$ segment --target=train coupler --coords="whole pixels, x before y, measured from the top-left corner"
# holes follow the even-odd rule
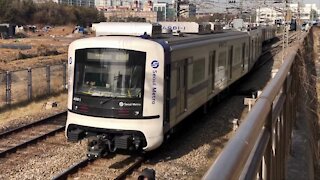
[[[102,136],[98,136],[90,137],[88,140],[88,150],[87,155],[89,159],[96,159],[98,158],[107,156],[110,152],[115,152],[116,149],[113,144],[110,140],[105,137],[107,136],[100,135]]]

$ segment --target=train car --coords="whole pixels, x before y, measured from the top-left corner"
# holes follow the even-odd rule
[[[144,23],[103,23],[94,27],[98,34],[103,36],[84,39],[74,41],[69,47],[68,55],[69,61],[68,69],[69,73],[68,86],[68,114],[66,128],[67,140],[75,142],[85,138],[89,138],[88,147],[88,156],[94,158],[121,149],[150,151],[159,147],[163,142],[165,137],[173,128],[194,111],[205,104],[218,94],[247,73],[259,56],[261,49],[261,31],[242,32],[232,31],[215,34],[189,34],[185,33],[178,36],[165,36],[159,35],[159,25]]]
[[[249,31],[248,30],[249,38],[249,45],[248,49],[249,53],[249,60],[248,65],[250,70],[253,67],[256,61],[259,57],[262,51],[262,44],[263,40],[262,35],[262,29],[260,28],[255,28],[257,29],[253,29]]]
[[[267,43],[268,42],[272,40],[274,37],[275,39],[276,33],[276,28],[273,26],[263,26],[261,27],[262,33],[262,41]]]
[[[288,30],[292,31],[296,31],[297,29],[297,23],[296,19],[291,19],[290,25],[290,29]]]

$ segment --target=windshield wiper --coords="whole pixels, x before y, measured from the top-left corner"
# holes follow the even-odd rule
[[[103,101],[100,101],[101,106],[102,105],[106,103],[111,101],[112,100],[116,98],[117,97],[107,97],[109,98]]]

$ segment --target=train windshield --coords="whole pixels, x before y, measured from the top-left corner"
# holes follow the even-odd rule
[[[82,49],[76,50],[75,59],[76,57],[75,66],[75,94],[79,94],[93,96],[115,98],[141,98],[143,95],[143,86],[144,84],[146,53],[144,52],[120,49],[97,48],[95,49]]]

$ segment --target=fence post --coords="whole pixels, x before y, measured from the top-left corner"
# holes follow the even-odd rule
[[[273,176],[274,172],[274,168],[273,149],[273,139],[272,114],[273,113],[272,106],[274,105],[271,105],[271,107],[270,111],[266,120],[265,128],[266,130],[270,135],[270,136],[262,162],[261,167],[262,170],[261,179],[267,180],[271,180],[275,177]]]
[[[67,67],[66,63],[63,63],[63,90],[66,90],[66,84],[67,86],[66,82],[66,79]]]
[[[31,100],[32,98],[32,69],[30,68],[27,69],[28,76],[28,80],[27,84],[28,88],[27,87],[28,93],[28,100]]]
[[[50,67],[48,64],[46,67],[46,74],[47,88],[47,95],[51,94],[50,79],[50,75],[51,77],[50,72]]]
[[[6,73],[6,104],[9,105],[11,104],[11,73],[12,72],[8,71]]]

